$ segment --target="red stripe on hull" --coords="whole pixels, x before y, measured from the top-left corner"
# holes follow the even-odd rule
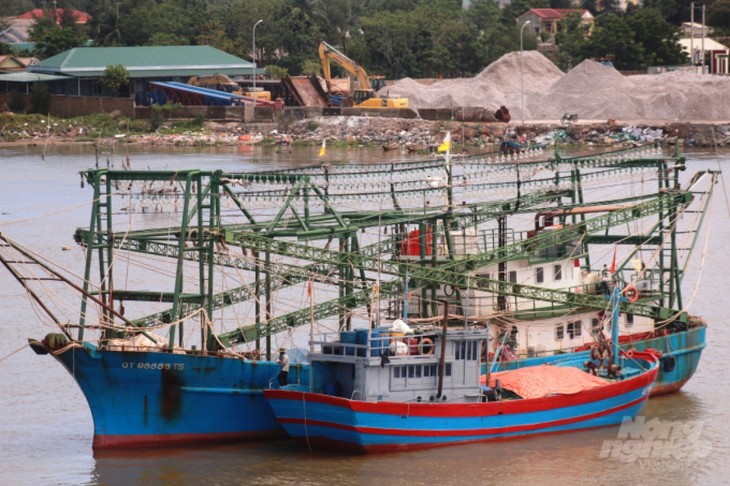
[[[531,431],[582,422],[612,414],[644,402],[648,399],[647,395],[620,406],[586,415],[535,424],[531,424],[494,428],[457,430],[412,430],[369,427],[361,427],[316,420],[284,418],[278,420],[283,424],[288,423],[328,427],[357,432],[364,434],[377,434],[401,436],[428,437],[453,437],[477,435],[514,433]]]
[[[158,434],[120,435],[95,435],[93,441],[93,449],[117,449],[137,447],[153,447],[184,446],[197,444],[244,441],[255,439],[284,437],[286,434],[282,431],[273,431],[269,432],[242,433],[196,434],[168,434],[162,435]]]

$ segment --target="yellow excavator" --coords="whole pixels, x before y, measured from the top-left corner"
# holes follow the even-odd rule
[[[200,87],[222,91],[229,93],[235,94],[266,101],[271,101],[271,93],[268,91],[258,90],[254,93],[253,91],[246,91],[242,90],[240,85],[227,75],[223,74],[215,74],[211,75],[193,76],[188,79],[187,84]]]
[[[330,61],[334,61],[346,70],[357,79],[358,87],[353,91],[352,102],[354,107],[367,108],[408,108],[408,100],[405,98],[386,98],[377,97],[376,91],[384,86],[384,78],[380,76],[369,77],[365,69],[330,45],[323,41],[319,45],[319,54],[323,70],[323,73],[328,93],[332,92],[331,70]]]

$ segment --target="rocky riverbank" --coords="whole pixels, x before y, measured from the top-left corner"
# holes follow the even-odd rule
[[[38,144],[115,142],[148,145],[171,145],[190,146],[211,145],[286,144],[319,145],[325,139],[328,146],[349,145],[381,146],[386,149],[430,150],[440,143],[446,131],[451,131],[454,146],[460,149],[489,145],[497,145],[505,140],[516,139],[536,143],[548,143],[610,145],[643,142],[674,144],[677,139],[686,146],[724,147],[730,144],[730,122],[679,122],[665,123],[602,121],[579,120],[571,123],[552,122],[470,123],[372,117],[350,117],[336,116],[251,124],[232,122],[206,122],[198,126],[181,130],[161,130],[144,133],[131,133],[122,122],[115,134],[91,136],[99,131],[93,126],[86,126],[66,120],[50,121],[51,128],[45,122],[34,125],[26,123],[8,124],[0,128],[0,144]]]

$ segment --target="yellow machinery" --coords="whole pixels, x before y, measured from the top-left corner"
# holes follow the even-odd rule
[[[215,75],[193,76],[187,80],[187,84],[200,87],[217,90],[248,97],[263,101],[271,101],[271,92],[257,89],[255,93],[252,91],[243,91],[240,85],[228,76],[224,74],[213,74]]]
[[[242,93],[245,97],[255,98],[260,101],[271,101],[271,92],[262,89],[257,88],[256,92],[252,91],[246,91]]]
[[[378,98],[374,92],[384,86],[384,78],[380,76],[369,77],[365,69],[330,45],[322,41],[319,48],[319,54],[323,70],[323,73],[328,93],[332,91],[330,61],[336,62],[356,78],[359,86],[354,90],[352,98],[353,106],[364,108],[408,108],[408,100],[404,98]]]

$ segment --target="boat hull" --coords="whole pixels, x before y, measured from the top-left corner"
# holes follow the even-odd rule
[[[635,417],[648,399],[658,368],[655,364],[650,370],[632,378],[571,395],[556,395],[543,398],[494,402],[456,403],[364,402],[314,393],[283,389],[264,392],[278,420],[289,435],[307,443],[340,450],[344,448],[352,451],[366,453],[420,449],[482,441],[501,440],[541,434],[561,433],[581,429],[607,426],[621,423],[625,417]]]
[[[622,338],[621,348],[625,350],[634,349],[638,351],[643,351],[652,349],[659,351],[662,355],[658,375],[652,391],[652,396],[661,395],[678,391],[693,375],[698,367],[702,352],[706,346],[706,326],[697,326],[684,331],[678,331],[664,335],[640,339]],[[578,353],[566,353],[497,363],[494,371],[500,371],[561,361],[567,357],[571,359],[581,355]],[[589,356],[589,351],[581,351],[587,360]],[[482,372],[487,372],[485,366]]]
[[[275,362],[242,360],[237,358],[153,352],[103,351],[87,343],[67,348],[54,356],[72,375],[82,391],[89,405],[94,425],[93,448],[101,449],[217,442],[280,436],[284,434],[262,393],[263,389],[272,386],[278,373],[278,366]],[[308,369],[292,364],[289,375],[290,384],[308,382]]]

